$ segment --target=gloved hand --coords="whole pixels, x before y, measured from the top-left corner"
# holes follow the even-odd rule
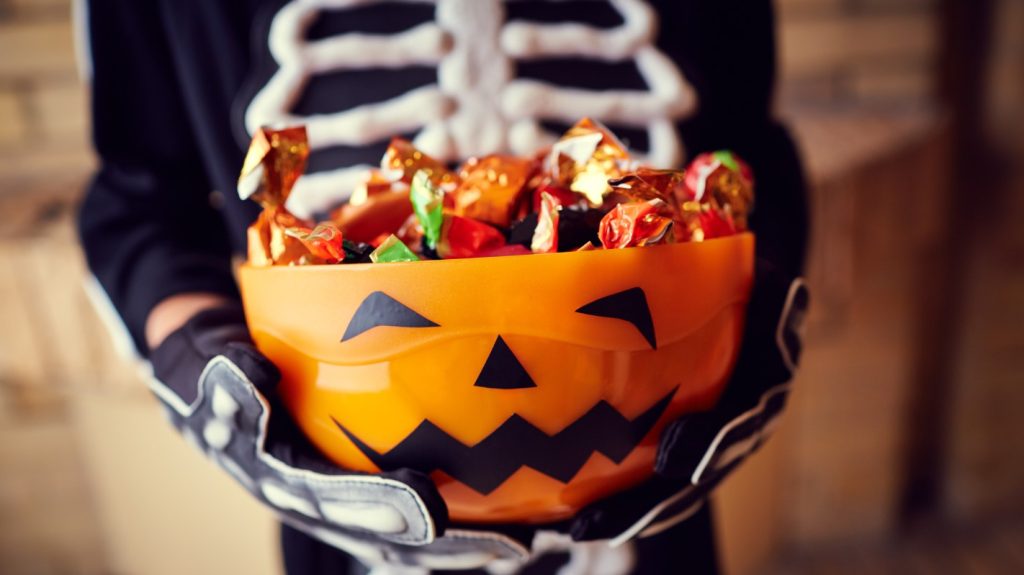
[[[759,259],[741,348],[735,370],[721,398],[712,410],[688,415],[668,425],[661,435],[655,466],[656,476],[638,487],[598,502],[581,511],[569,524],[568,529],[573,539],[578,541],[610,539],[616,544],[638,536],[654,535],[684,520],[697,511],[713,488],[761,445],[774,426],[788,396],[790,381],[796,369],[801,349],[800,329],[808,303],[808,294],[802,279],[788,277],[768,262]]]
[[[172,423],[186,439],[235,478],[239,484],[293,526],[372,565],[386,563],[453,567],[479,566],[497,559],[521,562],[529,555],[525,547],[515,539],[495,533],[452,529],[443,537],[448,521],[447,508],[429,477],[413,470],[399,470],[375,475],[346,472],[325,459],[299,431],[274,393],[280,372],[251,343],[241,306],[237,303],[201,312],[172,334],[151,353],[154,378],[150,386],[167,409]]]

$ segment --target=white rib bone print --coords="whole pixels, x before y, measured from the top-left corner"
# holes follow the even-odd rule
[[[624,22],[615,28],[601,29],[577,23],[506,22],[504,0],[403,0],[399,2],[436,5],[435,20],[392,35],[349,33],[316,40],[305,40],[306,31],[322,10],[338,10],[379,3],[386,0],[292,0],[274,16],[269,34],[270,51],[279,67],[268,83],[255,95],[246,112],[246,127],[251,134],[262,125],[306,124],[312,150],[339,145],[358,146],[376,143],[394,134],[416,132],[415,145],[446,162],[501,150],[526,155],[557,137],[542,128],[541,121],[572,123],[584,115],[618,125],[647,129],[650,147],[646,160],[657,166],[674,166],[682,160],[682,148],[673,122],[696,108],[696,95],[673,62],[653,45],[657,30],[657,15],[644,0],[604,0],[619,12]],[[413,65],[438,66],[438,84],[421,87],[391,99],[334,113],[299,116],[290,112],[313,75],[335,71],[374,68],[400,68]],[[616,89],[598,91],[564,87],[515,76],[515,62],[556,57],[575,57],[611,62],[634,61],[648,91]],[[369,166],[361,165],[308,174],[297,183],[288,206],[301,216],[327,208],[345,198]]]

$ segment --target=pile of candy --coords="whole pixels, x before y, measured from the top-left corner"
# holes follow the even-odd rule
[[[556,143],[533,158],[492,155],[468,160],[456,171],[415,149],[407,140],[393,139],[378,170],[372,170],[346,203],[330,214],[330,220],[318,223],[297,218],[284,207],[291,189],[304,170],[309,151],[304,128],[261,129],[253,139],[239,179],[239,195],[258,201],[265,209],[248,230],[250,264],[260,266],[409,261],[622,248],[709,239],[744,232],[753,200],[753,178],[748,166],[728,150],[699,155],[685,170],[659,170],[636,166],[625,147],[605,126],[584,118]]]

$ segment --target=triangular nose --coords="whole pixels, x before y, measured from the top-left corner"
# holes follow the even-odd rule
[[[535,383],[500,335],[498,336],[486,361],[474,385],[480,387],[495,389],[519,389],[536,387]]]

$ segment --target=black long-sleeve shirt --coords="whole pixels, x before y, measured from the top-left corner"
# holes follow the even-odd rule
[[[93,72],[94,140],[101,164],[81,209],[80,230],[89,266],[120,313],[140,352],[147,353],[142,331],[149,312],[162,299],[182,292],[203,291],[234,296],[236,290],[230,269],[230,254],[244,252],[244,230],[259,211],[253,203],[239,200],[233,190],[249,136],[244,127],[245,109],[278,68],[267,44],[271,26],[283,3],[276,0],[167,1],[91,0],[88,13]],[[796,153],[784,129],[772,122],[770,115],[775,56],[771,2],[715,2],[659,0],[652,3],[659,16],[657,46],[679,68],[697,95],[697,110],[676,123],[688,156],[716,148],[731,148],[748,160],[756,173],[758,201],[752,221],[761,254],[795,271],[801,266],[806,227],[802,177]],[[436,69],[416,64],[406,68],[341,70],[310,77],[291,107],[298,116],[345,110],[438,80]],[[398,32],[434,16],[430,4],[373,3],[356,9],[323,11],[306,29],[307,38],[319,39],[346,32]],[[518,73],[577,87],[646,88],[631,62],[612,63],[552,56],[518,63]],[[535,2],[516,0],[506,5],[509,20],[583,21],[607,28],[622,22],[611,5],[603,2]],[[313,152],[310,168],[315,171],[353,164],[377,162],[386,143],[382,140],[366,146],[337,146]],[[644,132],[626,129],[626,135],[643,145]]]
[[[254,203],[238,199],[234,187],[248,141],[247,113],[280,69],[270,42],[273,28],[295,4],[272,0],[89,0],[88,23],[92,61],[94,140],[101,164],[81,207],[80,232],[88,264],[124,321],[140,353],[148,353],[143,335],[146,318],[156,303],[175,294],[199,291],[238,296],[231,270],[231,255],[245,252],[245,229],[260,211]],[[757,182],[757,203],[751,224],[758,237],[758,253],[795,274],[802,268],[807,222],[803,179],[797,154],[786,130],[771,119],[775,50],[771,1],[636,0],[654,8],[658,22],[656,46],[683,75],[696,94],[696,108],[673,122],[688,155],[729,147],[751,163]],[[284,99],[284,113],[305,117],[350,110],[438,82],[437,68],[420,64],[403,67],[335,69],[299,79],[299,90]],[[433,19],[435,6],[422,2],[366,2],[354,8],[326,10],[304,22],[294,42],[321,40],[353,32],[396,33]],[[592,91],[607,88],[650,89],[632,61],[613,62],[562,56],[516,61],[516,74]],[[714,562],[709,515],[705,513],[639,546],[644,564],[664,567],[670,556],[685,556],[685,564],[712,571]],[[514,0],[502,5],[509,20],[578,21],[609,29],[623,22],[610,3],[595,1],[546,2]],[[358,164],[376,164],[386,144],[386,136],[365,145],[331,145],[313,151],[309,169],[317,173]],[[336,551],[297,535],[285,551],[291,563],[327,565]],[[647,132],[607,122],[641,149]],[[552,131],[573,120],[563,118],[545,123]],[[273,41],[288,41],[288,35],[279,31]]]

